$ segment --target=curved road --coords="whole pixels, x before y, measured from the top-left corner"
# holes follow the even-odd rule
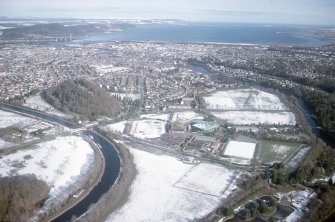
[[[120,160],[117,152],[111,143],[105,138],[96,132],[91,130],[85,130],[83,135],[90,137],[93,142],[100,145],[102,153],[104,157],[106,162],[104,171],[100,182],[93,188],[89,194],[73,207],[55,219],[54,221],[70,221],[73,216],[79,217],[87,211],[90,205],[96,203],[104,193],[106,193],[116,180],[118,176],[120,169]],[[0,109],[7,111],[13,111],[40,119],[55,125],[59,125],[73,129],[77,129],[81,128],[81,126],[59,118],[37,111],[26,108],[8,104],[0,102]]]

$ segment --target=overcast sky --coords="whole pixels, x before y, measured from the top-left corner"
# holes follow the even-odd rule
[[[298,24],[308,24],[335,25],[335,0],[116,0],[14,0],[0,0],[0,16],[19,17],[62,17],[85,18],[111,18],[134,19],[160,18],[171,19],[181,19],[195,21],[236,22],[263,23]]]

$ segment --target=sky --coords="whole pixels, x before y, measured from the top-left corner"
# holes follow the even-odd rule
[[[0,16],[17,17],[26,17],[85,18],[104,19],[108,18],[115,19],[179,19],[191,21],[218,22],[257,23],[288,24],[330,25],[335,25],[335,0],[116,0],[13,0],[0,0]]]

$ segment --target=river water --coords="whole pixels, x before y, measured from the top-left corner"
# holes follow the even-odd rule
[[[84,135],[89,136],[92,140],[92,141],[101,146],[101,151],[104,157],[105,161],[105,168],[101,179],[99,183],[93,188],[89,194],[85,197],[77,204],[73,207],[68,210],[53,221],[60,222],[70,221],[73,216],[79,217],[88,210],[89,206],[95,203],[100,199],[102,195],[108,191],[110,187],[114,184],[118,176],[120,169],[120,160],[117,152],[113,145],[109,143],[106,139],[93,131],[84,130]],[[60,125],[67,127],[71,129],[77,129],[81,127],[70,122],[65,121],[56,117],[52,117],[42,113],[32,110],[24,108],[14,106],[0,102],[0,108],[7,110],[14,111],[41,119],[50,123]]]
[[[117,178],[120,168],[120,161],[117,153],[114,147],[107,141],[99,135],[91,131],[86,131],[84,135],[91,137],[93,141],[101,146],[101,150],[105,159],[106,164],[105,165],[104,173],[102,176],[101,180],[87,196],[76,205],[63,214],[59,217],[53,221],[58,222],[70,221],[73,216],[79,217],[81,215],[85,213],[90,205],[96,203],[100,199],[103,194],[107,192],[114,183]]]

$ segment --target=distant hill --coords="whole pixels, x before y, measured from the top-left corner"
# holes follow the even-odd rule
[[[56,23],[51,23],[49,24],[39,24],[28,26],[21,27],[17,27],[12,29],[7,29],[3,30],[2,37],[5,38],[14,39],[21,38],[34,35],[38,35],[52,37],[62,37],[72,35],[73,37],[77,37],[92,33],[101,32],[108,27],[101,25],[97,26],[93,24],[87,24],[71,26],[66,26]]]
[[[44,90],[41,94],[42,98],[47,102],[56,108],[66,113],[71,112],[87,116],[91,119],[95,119],[99,116],[112,116],[119,112],[121,108],[120,103],[116,98],[110,95],[107,91],[92,83],[86,80],[80,79],[78,80],[68,80],[55,87]]]

